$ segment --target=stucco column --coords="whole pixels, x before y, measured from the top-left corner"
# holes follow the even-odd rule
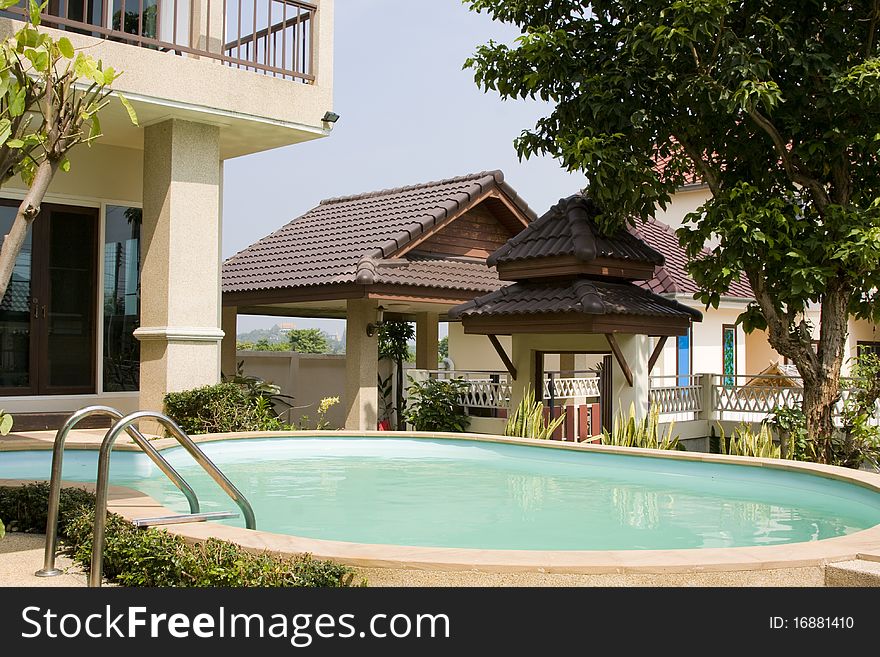
[[[144,164],[141,296],[141,326],[133,334],[141,341],[140,408],[161,411],[165,393],[216,383],[220,375],[220,345],[223,333],[220,327],[220,215],[221,169],[218,127],[178,120],[170,120],[144,128]]]
[[[636,418],[640,419],[646,417],[649,409],[648,402],[649,388],[648,361],[650,357],[650,338],[645,335],[615,334],[616,340],[633,376],[633,386],[629,385],[617,359],[612,356],[612,380],[611,403],[613,407],[613,417],[617,417],[619,411],[626,417],[629,413],[630,403],[634,405]]]
[[[416,313],[416,369],[436,370],[438,366],[439,314],[434,312]]]
[[[224,33],[224,4],[216,0],[195,0],[191,5],[190,28],[190,41],[193,48],[204,50],[213,53],[222,53],[223,45],[227,39]],[[212,59],[211,61],[221,62]]]
[[[221,327],[224,334],[221,346],[221,373],[225,376],[234,376],[237,371],[237,352],[236,348],[237,338],[237,307],[233,306],[224,306],[222,309],[222,316]]]
[[[372,336],[367,335],[367,324],[376,321],[378,302],[370,299],[352,299],[347,301],[346,338],[346,379],[344,403],[346,407],[345,429],[359,431],[376,429],[378,397],[377,383],[378,365],[378,342],[376,333]]]
[[[536,371],[536,358],[531,336],[527,334],[513,334],[511,338],[511,359],[518,375],[512,386],[511,413],[522,401],[527,386],[534,388],[534,382]]]

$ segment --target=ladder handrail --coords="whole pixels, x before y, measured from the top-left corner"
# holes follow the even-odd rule
[[[149,419],[159,422],[190,454],[194,459],[218,484],[239,507],[244,515],[246,527],[250,529],[257,529],[253,509],[245,497],[181,428],[171,419],[165,415],[152,411],[138,411],[118,420],[106,434],[99,451],[95,514],[89,582],[89,587],[100,587],[103,568],[103,552],[105,536],[109,485],[109,471],[111,450],[119,435],[134,423],[144,419]]]
[[[47,515],[46,538],[44,553],[44,566],[34,574],[42,577],[58,575],[62,572],[54,567],[57,547],[57,536],[64,450],[65,442],[70,431],[80,422],[88,417],[99,415],[109,416],[117,421],[124,417],[122,413],[116,409],[108,406],[95,405],[80,409],[71,414],[56,434],[54,441]],[[132,439],[183,494],[187,500],[191,513],[198,513],[200,509],[198,500],[194,491],[182,477],[159,453],[145,436],[136,427],[130,426],[125,430]]]

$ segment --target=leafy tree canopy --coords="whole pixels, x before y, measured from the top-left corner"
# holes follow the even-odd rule
[[[312,353],[321,354],[330,352],[327,336],[319,329],[291,329],[288,334],[289,343],[292,350],[301,353]]]

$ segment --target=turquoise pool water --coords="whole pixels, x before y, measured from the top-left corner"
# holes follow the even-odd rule
[[[843,535],[880,524],[880,494],[855,485],[806,474],[754,467],[455,440],[332,438],[253,439],[202,443],[202,448],[253,503],[259,530],[317,538],[365,543],[498,549],[573,550],[665,549],[751,546],[810,541]],[[119,451],[111,457],[111,482],[137,488],[179,512],[188,511],[184,498],[143,454]],[[238,510],[181,448],[162,452],[197,491],[204,510]],[[0,452],[0,478],[48,478],[51,456],[49,452]],[[64,479],[94,482],[97,452],[70,451],[65,454]],[[241,518],[226,522],[243,526]]]

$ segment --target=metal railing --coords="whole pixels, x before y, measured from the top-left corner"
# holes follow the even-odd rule
[[[114,408],[103,406],[91,406],[79,410],[72,414],[57,432],[54,440],[47,516],[46,539],[44,554],[44,566],[34,574],[40,577],[49,577],[58,575],[62,572],[54,567],[57,547],[57,534],[62,476],[64,448],[69,432],[79,423],[89,417],[104,415],[120,421],[124,415]],[[172,482],[183,494],[189,504],[190,512],[194,514],[199,512],[199,503],[195,492],[181,476],[159,453],[145,436],[136,427],[128,426],[125,430],[135,443]]]
[[[50,3],[41,18],[43,24],[63,30],[121,42],[158,51],[214,59],[226,65],[308,83],[314,82],[315,16],[318,8],[316,4],[299,0],[137,0],[136,6],[124,0],[71,0],[61,3]],[[0,15],[27,16],[27,2],[23,0],[20,4],[9,8]]]
[[[229,512],[200,513],[198,498],[192,488],[140,431],[133,424],[145,419],[154,420],[163,426],[237,505],[243,514],[247,529],[256,529],[255,513],[247,499],[176,423],[165,415],[149,411],[140,411],[124,416],[116,409],[104,406],[90,406],[74,412],[57,432],[54,442],[47,516],[46,537],[43,568],[35,572],[35,576],[48,577],[62,574],[55,566],[64,448],[69,432],[86,418],[98,415],[108,416],[116,420],[103,439],[99,452],[96,486],[96,503],[91,568],[89,575],[89,586],[100,587],[103,562],[103,549],[108,500],[110,455],[115,442],[123,433],[127,433],[135,443],[174,484],[183,494],[189,505],[190,513],[186,515],[141,519],[134,521],[138,526],[212,520],[232,516]]]
[[[98,588],[101,584],[103,565],[103,551],[105,535],[109,485],[110,454],[113,446],[118,437],[135,423],[145,419],[156,421],[166,429],[235,503],[241,509],[247,529],[257,529],[253,509],[246,498],[178,425],[165,415],[151,411],[139,411],[128,415],[116,422],[106,434],[99,451],[98,468],[96,488],[96,503],[91,562],[89,577],[89,586]]]

